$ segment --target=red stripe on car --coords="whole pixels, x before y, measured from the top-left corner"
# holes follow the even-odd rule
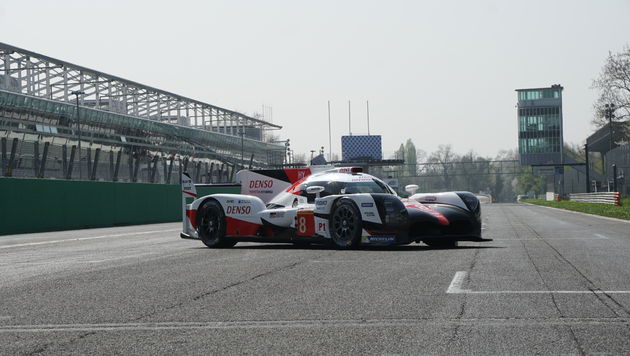
[[[448,226],[450,223],[448,219],[442,214],[426,205],[419,203],[415,202],[415,203],[408,202],[404,205],[409,208],[413,208],[421,210],[428,213],[437,218],[438,222],[444,226]]]
[[[186,216],[188,217],[193,228],[196,228],[196,216],[197,210],[186,210]]]
[[[232,217],[226,216],[226,236],[256,236],[261,226],[261,225],[238,219]]]

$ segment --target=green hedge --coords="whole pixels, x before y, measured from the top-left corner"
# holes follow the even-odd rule
[[[181,198],[179,185],[109,182],[77,181],[45,179],[0,178],[0,235],[113,226],[181,221]],[[239,193],[239,187],[222,187],[220,188],[204,188],[198,189],[201,195],[216,193]]]
[[[621,219],[630,220],[630,198],[623,198],[621,206],[617,206],[608,204],[591,203],[585,202],[563,201],[549,201],[537,199],[527,199],[523,202],[539,205],[575,211],[597,215]]]

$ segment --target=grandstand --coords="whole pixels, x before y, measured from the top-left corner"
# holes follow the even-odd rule
[[[285,158],[285,145],[265,141],[268,131],[282,129],[279,125],[165,91],[8,45],[0,42],[0,134],[2,154],[2,176],[164,183],[176,183],[179,171],[186,170],[194,175],[195,181],[213,183],[232,181],[235,171],[243,167],[268,168],[283,165]]]

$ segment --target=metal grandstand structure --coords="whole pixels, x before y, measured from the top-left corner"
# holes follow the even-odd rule
[[[2,176],[29,176],[77,179],[172,183],[171,173],[174,168],[193,171],[198,181],[213,182],[230,181],[234,171],[242,167],[269,167],[283,165],[285,158],[285,146],[277,143],[265,142],[266,131],[281,129],[279,125],[216,106],[12,46],[0,42],[0,136],[2,140]],[[121,162],[125,162],[128,169],[119,167]]]

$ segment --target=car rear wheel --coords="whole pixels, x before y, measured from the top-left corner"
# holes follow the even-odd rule
[[[330,230],[332,243],[338,248],[343,249],[349,249],[358,246],[360,242],[361,232],[361,217],[358,209],[354,203],[349,199],[340,199],[335,205],[331,214],[330,221]]]
[[[225,238],[226,224],[225,215],[221,206],[216,200],[211,199],[203,203],[198,210],[197,219],[197,231],[202,241],[207,247],[214,248],[218,248],[231,247],[235,245],[237,241]]]

